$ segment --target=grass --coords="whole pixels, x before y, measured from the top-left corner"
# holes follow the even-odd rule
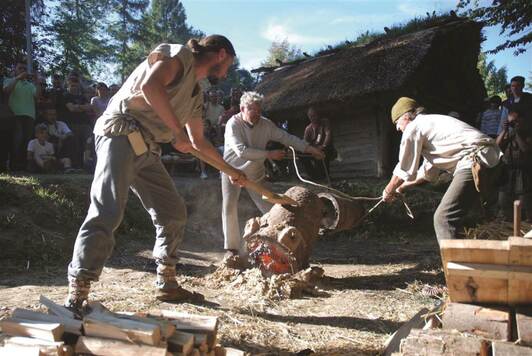
[[[63,265],[69,261],[77,232],[85,217],[89,203],[89,193],[91,177],[86,175],[64,176],[45,175],[28,177],[24,176],[19,177],[4,175],[0,175],[0,199],[3,203],[0,209],[0,253],[1,259],[14,268],[19,268],[22,264],[30,268],[45,268]],[[128,202],[123,222],[116,232],[118,247],[124,241],[144,239],[153,235],[153,227],[149,217],[137,198],[131,197]],[[127,239],[121,239],[120,236],[127,236]]]

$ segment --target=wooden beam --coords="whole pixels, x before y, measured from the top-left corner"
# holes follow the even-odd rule
[[[532,281],[532,266],[503,265],[470,263],[462,263],[448,262],[447,265],[448,275],[454,275],[472,277],[503,279],[517,279],[525,281]]]
[[[532,273],[528,274],[529,278],[524,278],[523,274],[512,276],[509,281],[508,302],[511,305],[526,305],[531,303],[532,299]],[[510,237],[509,242],[510,246],[509,261],[512,265],[522,266],[522,268],[532,268],[532,240],[520,237]]]
[[[81,331],[82,321],[75,319],[49,314],[40,313],[35,311],[24,309],[16,308],[13,313],[12,317],[21,319],[59,323],[63,325],[66,332],[78,335],[81,335]]]
[[[158,346],[146,345],[111,339],[89,337],[87,336],[82,336],[78,338],[75,350],[78,353],[86,353],[94,355],[119,356],[167,356],[167,350],[166,343]]]
[[[41,353],[40,348],[35,346],[8,345],[4,345],[6,346],[0,347],[0,355],[5,356],[43,356],[43,353]],[[45,354],[44,354],[46,356],[50,356]]]
[[[150,318],[140,316],[135,313],[131,312],[117,312],[116,315],[121,318],[128,319],[140,322],[159,326],[161,330],[161,337],[165,339],[165,340],[169,338],[175,333],[176,329],[175,325],[168,321],[167,320]]]
[[[442,319],[442,329],[457,330],[460,332],[465,332],[491,339],[506,341],[511,340],[511,323],[510,312],[508,308],[486,308],[481,306],[457,303],[449,303],[444,311]]]
[[[3,333],[13,336],[22,336],[31,337],[51,341],[60,341],[64,332],[64,328],[61,324],[42,321],[27,320],[23,319],[11,318],[9,319],[0,320],[0,326]]]
[[[383,355],[385,356],[389,356],[393,353],[399,351],[401,340],[408,336],[408,335],[413,328],[422,328],[424,324],[424,320],[423,316],[429,312],[429,309],[423,308],[408,321],[405,323],[396,331],[388,338],[384,345],[385,349]]]

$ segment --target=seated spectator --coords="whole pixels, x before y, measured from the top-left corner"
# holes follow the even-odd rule
[[[53,106],[50,106],[44,109],[45,124],[48,130],[48,141],[52,143],[57,156],[63,164],[64,167],[67,171],[71,169],[71,164],[73,152],[73,134],[69,127],[62,121],[57,121],[57,112]]]
[[[503,130],[497,139],[497,143],[504,154],[503,161],[506,165],[506,176],[505,183],[501,188],[499,194],[499,206],[504,217],[508,219],[512,219],[512,204],[514,200],[520,199],[525,212],[523,216],[527,216],[530,221],[532,218],[532,136],[529,124],[525,122],[523,114],[524,112],[521,104],[514,104],[510,107],[507,119],[503,124]]]
[[[33,173],[49,173],[54,172],[60,169],[61,165],[54,155],[54,147],[48,140],[47,126],[43,124],[40,124],[35,127],[35,138],[28,142],[27,153],[28,170]]]
[[[97,95],[91,98],[90,102],[93,107],[96,120],[104,112],[107,107],[110,98],[109,95],[109,90],[106,84],[101,82],[96,85],[96,91]]]
[[[500,108],[502,100],[499,96],[496,95],[488,99],[488,108],[480,114],[478,120],[480,131],[485,134],[493,138],[497,138],[497,134],[499,126],[499,122],[501,119],[501,112]]]
[[[218,103],[218,95],[215,90],[211,90],[208,94],[208,100],[205,105],[204,109],[204,113],[205,121],[210,121],[212,126],[217,125],[218,121],[220,117],[224,112],[223,106]]]
[[[311,123],[306,127],[304,135],[304,140],[308,143],[324,152],[325,158],[323,161],[314,159],[313,157],[303,157],[302,162],[306,171],[310,178],[316,180],[322,179],[329,175],[330,170],[329,167],[330,162],[336,158],[337,154],[336,150],[334,147],[332,133],[328,119],[322,118],[316,107],[310,107],[307,112],[307,115]]]
[[[68,126],[73,131],[73,145],[72,164],[74,168],[82,168],[83,162],[83,153],[87,139],[92,133],[92,127],[89,114],[92,110],[92,106],[87,101],[82,93],[79,77],[75,74],[71,74],[68,79],[67,93],[64,96],[64,112],[62,118]]]

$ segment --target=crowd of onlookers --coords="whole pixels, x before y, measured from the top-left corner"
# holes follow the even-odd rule
[[[118,91],[118,85],[108,86],[104,83],[97,83],[84,79],[78,72],[71,72],[64,76],[58,73],[51,76],[51,85],[47,83],[45,78],[35,74],[29,74],[25,61],[20,61],[16,65],[12,74],[0,79],[2,83],[0,114],[2,121],[0,132],[0,172],[8,171],[13,172],[28,171],[34,173],[61,172],[92,172],[95,164],[95,158],[92,134],[92,130],[95,121],[105,109],[112,95]]]
[[[506,99],[504,101],[496,95],[486,99],[485,104],[485,110],[479,114],[477,121],[477,127],[485,134],[495,139],[504,154],[503,158],[504,166],[504,174],[498,191],[498,206],[503,216],[509,219],[512,215],[512,201],[521,200],[528,218],[532,220],[532,94],[523,91],[525,80],[521,75],[512,78],[505,90]]]

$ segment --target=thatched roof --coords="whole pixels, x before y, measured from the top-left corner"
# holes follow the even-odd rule
[[[475,32],[478,39],[477,52],[480,45],[480,25],[472,21],[458,20],[391,39],[381,39],[360,47],[345,48],[335,53],[309,59],[294,65],[283,66],[265,75],[256,90],[265,95],[264,110],[271,112],[304,107],[314,104],[343,101],[369,94],[397,89],[403,86],[418,70],[430,53],[432,48],[441,44],[448,46],[446,39],[451,32],[452,41],[457,42],[461,39],[456,33]],[[458,42],[457,46],[465,46]]]

